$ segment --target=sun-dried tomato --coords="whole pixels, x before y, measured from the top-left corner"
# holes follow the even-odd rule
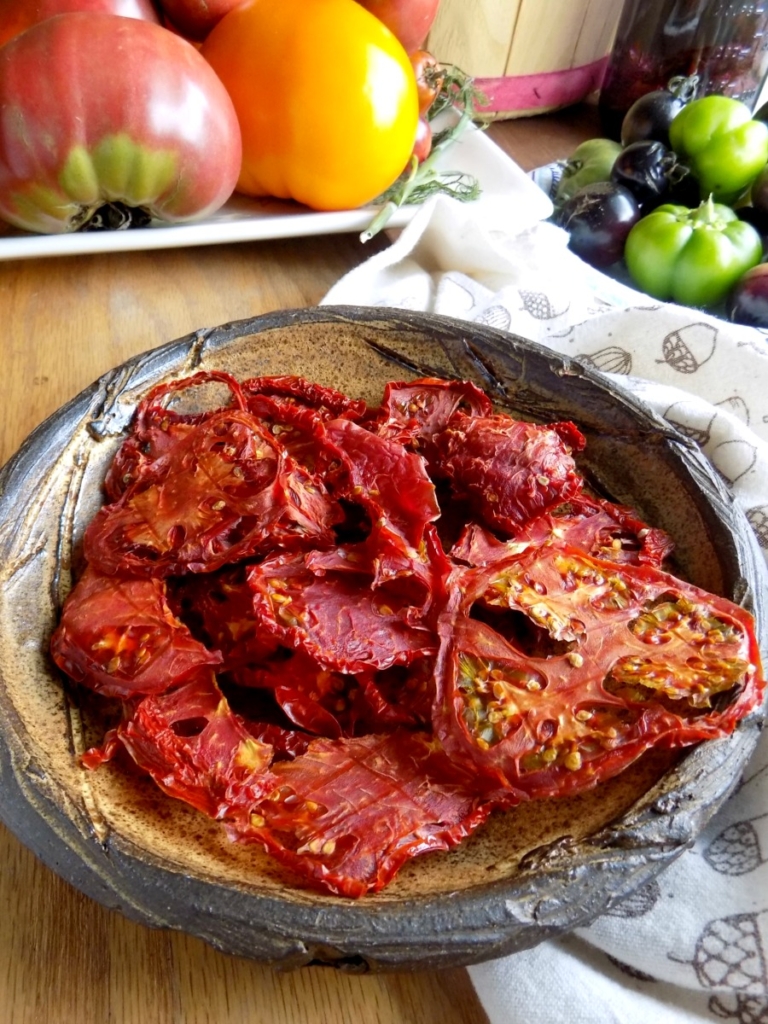
[[[410,617],[407,590],[403,599],[393,589],[371,588],[371,578],[364,574],[324,572],[318,575],[308,567],[306,555],[273,556],[250,568],[247,578],[254,594],[254,609],[260,620],[283,645],[300,649],[326,670],[355,674],[407,663],[435,651],[435,636],[425,623]]]
[[[336,446],[348,477],[346,485],[340,484],[341,492],[345,497],[362,505],[374,522],[382,518],[390,531],[401,537],[406,545],[415,550],[422,543],[426,525],[439,517],[440,511],[435,495],[435,487],[426,470],[424,460],[417,454],[406,452],[400,444],[379,437],[350,420],[338,419],[325,424],[326,437]]]
[[[258,399],[263,397],[275,399],[289,399],[291,403],[298,407],[304,407],[317,411],[323,419],[334,419],[340,417],[357,422],[364,417],[368,410],[365,401],[358,399],[352,399],[335,389],[312,382],[298,376],[285,375],[283,376],[257,377],[247,379],[242,385],[242,392],[250,409],[260,416],[262,408]]]
[[[268,690],[287,717],[298,727],[312,734],[333,737],[353,734],[356,724],[362,719],[366,707],[355,676],[329,670],[301,650],[290,650],[283,648],[271,659],[265,659],[260,666],[235,674],[235,681],[242,685]]]
[[[274,780],[268,769],[272,758],[272,747],[254,737],[239,718],[231,711],[212,674],[201,671],[195,678],[164,694],[144,697],[133,709],[126,721],[117,728],[115,737],[139,766],[146,771],[165,792],[192,805],[212,818],[221,819],[252,806],[273,790]]]
[[[299,467],[251,414],[236,409],[217,412],[198,425],[167,453],[154,463],[115,503],[101,508],[85,532],[84,547],[88,560],[106,574],[165,576],[177,573],[208,571],[275,548],[330,544],[333,540],[332,527],[341,513],[318,480]]]
[[[165,584],[158,580],[122,579],[102,576],[88,566],[65,602],[60,621],[51,639],[51,652],[56,664],[74,680],[106,696],[123,698],[162,692],[204,666],[216,667],[222,663],[221,655],[206,648],[172,612],[167,600]]]
[[[386,385],[381,405],[371,425],[380,436],[421,451],[440,433],[447,428],[455,413],[459,411],[469,416],[488,417],[492,415],[492,404],[485,393],[469,381],[448,381],[436,378],[422,378],[411,382],[391,382]]]
[[[529,521],[516,531],[513,540],[501,541],[476,523],[469,523],[451,551],[451,557],[475,566],[486,565],[522,552],[526,548],[556,541],[611,561],[660,567],[673,550],[672,540],[662,529],[648,527],[633,510],[601,499],[593,499],[581,494],[565,505]]]
[[[568,421],[543,427],[494,414],[487,396],[469,382],[428,379],[388,385],[379,409],[298,377],[253,378],[241,385],[227,373],[207,372],[155,387],[140,404],[104,485],[111,501],[86,529],[84,548],[89,567],[66,603],[51,648],[57,663],[76,681],[123,702],[123,720],[82,761],[94,769],[124,750],[165,792],[226,823],[232,839],[259,843],[313,884],[347,897],[379,890],[411,856],[453,846],[485,819],[491,806],[580,791],[618,772],[652,745],[673,747],[725,735],[759,702],[763,687],[751,618],[739,608],[660,572],[671,540],[629,508],[588,496],[574,459],[585,439]],[[210,409],[212,392],[226,404]]]
[[[555,424],[545,427],[515,420],[505,414],[479,419],[457,413],[447,429],[434,439],[439,455],[439,472],[448,478],[456,496],[468,499],[474,514],[479,521],[508,535],[513,535],[526,522],[576,497],[582,489],[583,480],[576,467],[571,453],[584,447],[584,438],[572,423]]]
[[[651,746],[676,747],[729,734],[738,720],[759,704],[764,686],[759,673],[759,657],[749,615],[739,607],[649,567],[614,564],[562,545],[548,545],[481,569],[458,571],[450,600],[439,627],[441,643],[436,672],[435,730],[449,756],[473,763],[495,795],[543,797],[574,793],[616,774]]]
[[[211,415],[211,410],[182,413],[166,407],[162,400],[168,396],[207,384],[221,384],[230,390],[235,407],[246,408],[239,382],[229,374],[219,371],[204,371],[187,378],[161,384],[152,389],[138,405],[133,418],[131,433],[119,449],[105,477],[104,488],[108,499],[114,502],[162,456],[171,451],[193,428]]]
[[[232,672],[250,665],[259,665],[274,654],[278,646],[273,636],[261,626],[254,613],[252,592],[248,584],[244,566],[227,567],[215,573],[188,575],[169,580],[169,601],[174,611],[210,649],[220,652],[222,658],[221,671]]]
[[[303,756],[274,765],[273,772],[276,784],[270,799],[260,802],[247,817],[239,818],[228,827],[233,839],[260,843],[284,863],[333,893],[354,898],[382,889],[408,859],[433,850],[447,850],[456,845],[486,819],[490,810],[455,772],[447,759],[427,734],[398,732],[385,736],[372,735],[336,741],[315,739]]]

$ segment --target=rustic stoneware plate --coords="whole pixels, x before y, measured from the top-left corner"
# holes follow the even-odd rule
[[[82,531],[101,503],[100,483],[140,396],[152,385],[204,368],[224,368],[240,376],[298,373],[377,403],[385,381],[429,374],[470,378],[487,389],[499,408],[541,422],[573,418],[588,437],[580,467],[595,487],[618,501],[634,504],[649,521],[670,531],[676,542],[676,571],[698,585],[745,604],[757,617],[760,635],[767,633],[765,567],[746,521],[695,446],[601,374],[514,336],[445,318],[394,311],[340,307],[283,312],[206,330],[138,356],[96,382],[36,430],[0,475],[0,817],[53,870],[89,896],[145,924],[186,930],[222,950],[289,966],[320,962],[360,969],[400,969],[465,964],[520,950],[589,921],[651,878],[684,850],[735,785],[759,735],[759,715],[743,722],[732,738],[696,747],[680,757],[649,755],[616,779],[576,798],[537,802],[495,817],[457,850],[412,861],[385,892],[356,902],[311,891],[256,849],[229,844],[221,827],[112,764],[92,773],[80,768],[77,756],[104,732],[97,709],[53,668],[46,649],[58,612],[79,565]]]

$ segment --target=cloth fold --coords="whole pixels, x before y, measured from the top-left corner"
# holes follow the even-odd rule
[[[695,441],[729,485],[755,531],[764,556],[768,550],[768,332],[734,325],[698,310],[660,303],[589,267],[567,249],[567,234],[542,218],[540,192],[531,180],[520,175],[515,184],[519,218],[475,217],[472,207],[438,196],[427,202],[392,244],[336,282],[322,303],[383,306],[435,312],[508,331],[588,362],[613,377]],[[515,955],[470,968],[471,977],[492,1024],[685,1024],[729,1020],[742,1024],[768,1024],[768,737],[763,738],[735,793],[692,847],[658,878],[586,928]]]

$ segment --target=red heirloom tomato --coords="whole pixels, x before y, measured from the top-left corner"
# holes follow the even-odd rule
[[[319,210],[350,209],[374,199],[398,177],[409,160],[415,140],[418,115],[418,97],[414,72],[405,50],[385,26],[352,0],[280,0],[251,0],[224,17],[206,39],[201,50],[230,93],[238,114],[243,137],[243,163],[237,189],[246,194],[291,198]]]
[[[239,5],[244,0],[161,0],[160,6],[174,27],[190,39],[202,41],[220,19],[235,7]]]
[[[437,60],[432,54],[425,50],[420,49],[414,51],[409,54],[417,81],[420,114],[424,115],[432,105],[438,94],[443,75]]]
[[[151,0],[0,0],[0,46],[33,25],[59,14],[78,11],[97,11],[159,23],[159,19]]]
[[[60,14],[32,27],[0,49],[0,172],[0,216],[17,227],[44,233],[58,233],[80,229],[106,204],[117,204],[168,221],[183,221],[208,214],[223,204],[234,188],[242,153],[237,118],[227,93],[193,45],[154,23],[93,12]]]
[[[360,4],[376,16],[394,33],[409,53],[422,46],[435,19],[439,6],[440,0],[357,0]]]

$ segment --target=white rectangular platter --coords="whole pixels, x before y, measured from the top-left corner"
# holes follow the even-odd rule
[[[31,234],[0,225],[0,260],[4,260],[182,247],[362,231],[366,229],[375,215],[377,207],[369,207],[337,212],[313,212],[296,203],[271,199],[251,199],[235,194],[216,214],[204,219],[180,225],[155,224],[137,229],[49,235]],[[481,215],[491,204],[505,206],[514,194],[524,192],[527,217],[533,220],[549,216],[549,200],[530,181],[518,165],[481,131],[471,129],[441,157],[441,170],[470,173],[479,180],[482,196],[473,203]],[[419,207],[403,206],[395,212],[388,227],[403,227],[412,219]]]

